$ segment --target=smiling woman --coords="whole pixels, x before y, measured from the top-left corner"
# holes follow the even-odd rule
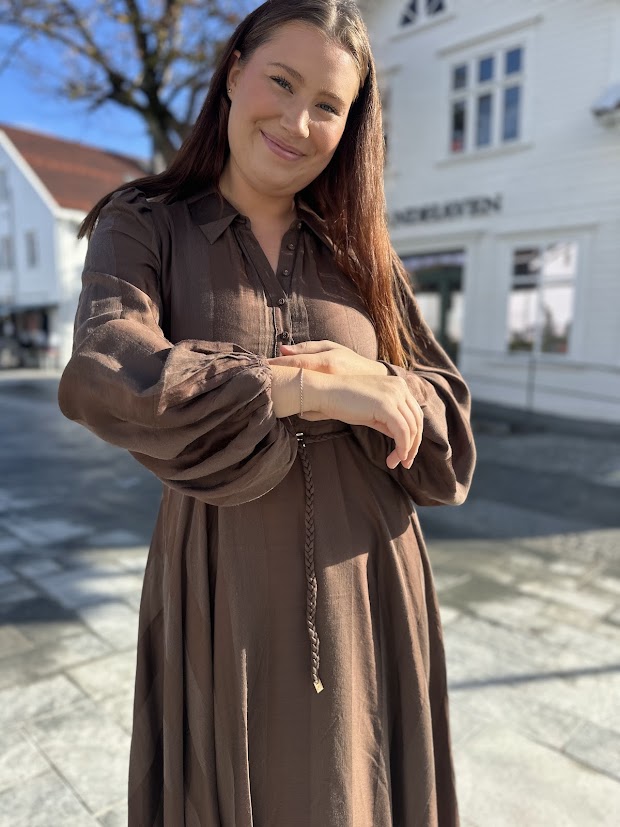
[[[58,400],[63,413],[112,444],[125,448],[164,483],[145,574],[141,605],[129,776],[128,827],[457,827],[458,817],[449,730],[446,669],[439,611],[428,554],[414,506],[458,505],[468,496],[476,455],[469,419],[470,397],[466,383],[425,322],[388,236],[385,212],[381,110],[367,33],[354,0],[268,0],[241,23],[224,51],[197,124],[167,171],[129,183],[94,206],[81,228],[90,238],[76,316],[73,353],[61,377]]]

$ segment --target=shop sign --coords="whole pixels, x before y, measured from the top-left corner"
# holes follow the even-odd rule
[[[487,216],[492,214],[501,212],[502,206],[502,195],[491,197],[482,196],[425,205],[418,207],[409,207],[392,212],[389,219],[392,227],[404,224],[410,225],[415,224],[436,222],[458,218]]]

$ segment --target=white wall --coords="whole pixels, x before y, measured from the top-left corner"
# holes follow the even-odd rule
[[[620,82],[620,4],[612,0],[531,0],[517,4],[507,0],[452,0],[448,12],[428,25],[399,27],[404,1],[377,2],[367,18],[379,67],[392,91],[389,119],[390,167],[385,178],[389,211],[476,196],[503,196],[502,213],[393,227],[393,241],[400,254],[464,247],[469,257],[464,276],[466,306],[464,344],[460,366],[478,398],[525,406],[528,371],[532,371],[531,359],[523,354],[505,354],[506,308],[509,288],[512,245],[557,239],[577,240],[580,244],[575,319],[569,355],[542,354],[535,367],[535,409],[620,422],[620,129],[604,129],[591,114],[591,105],[610,82]],[[466,58],[483,55],[491,48],[519,46],[525,48],[525,66],[522,139],[512,145],[455,157],[449,151],[450,67]],[[485,358],[476,349],[496,351]]]
[[[9,198],[0,208],[0,236],[8,234],[13,238],[14,260],[14,271],[7,280],[7,273],[2,274],[0,285],[2,292],[8,291],[10,303],[23,307],[55,304],[59,299],[59,287],[55,263],[56,253],[53,210],[54,204],[45,191],[30,172],[4,134],[0,130],[0,169],[7,171]],[[32,230],[36,233],[38,252],[37,264],[33,267],[28,266],[26,256],[26,233]]]
[[[59,358],[61,368],[67,363],[71,355],[73,336],[73,328],[78,299],[81,288],[81,278],[87,246],[87,239],[77,240],[76,235],[79,224],[86,214],[82,212],[65,210],[60,212],[56,224],[58,259],[58,273],[61,292],[55,327],[61,339]]]

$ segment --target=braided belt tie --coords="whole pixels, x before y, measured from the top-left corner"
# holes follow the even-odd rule
[[[305,434],[301,432],[297,433],[299,452],[303,467],[305,486],[305,564],[307,592],[306,620],[311,646],[311,679],[316,692],[320,693],[324,688],[319,676],[319,638],[316,626],[317,584],[314,561],[314,542],[315,536],[314,513],[314,486],[311,466],[306,444],[344,436],[350,433],[350,429],[344,429],[339,431],[320,434]]]

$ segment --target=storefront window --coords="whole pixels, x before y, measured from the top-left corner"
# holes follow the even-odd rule
[[[522,351],[563,354],[568,353],[573,319],[574,297],[577,269],[578,245],[574,242],[560,241],[543,247],[521,248],[514,250],[512,279],[508,310],[508,348],[511,352]]]

